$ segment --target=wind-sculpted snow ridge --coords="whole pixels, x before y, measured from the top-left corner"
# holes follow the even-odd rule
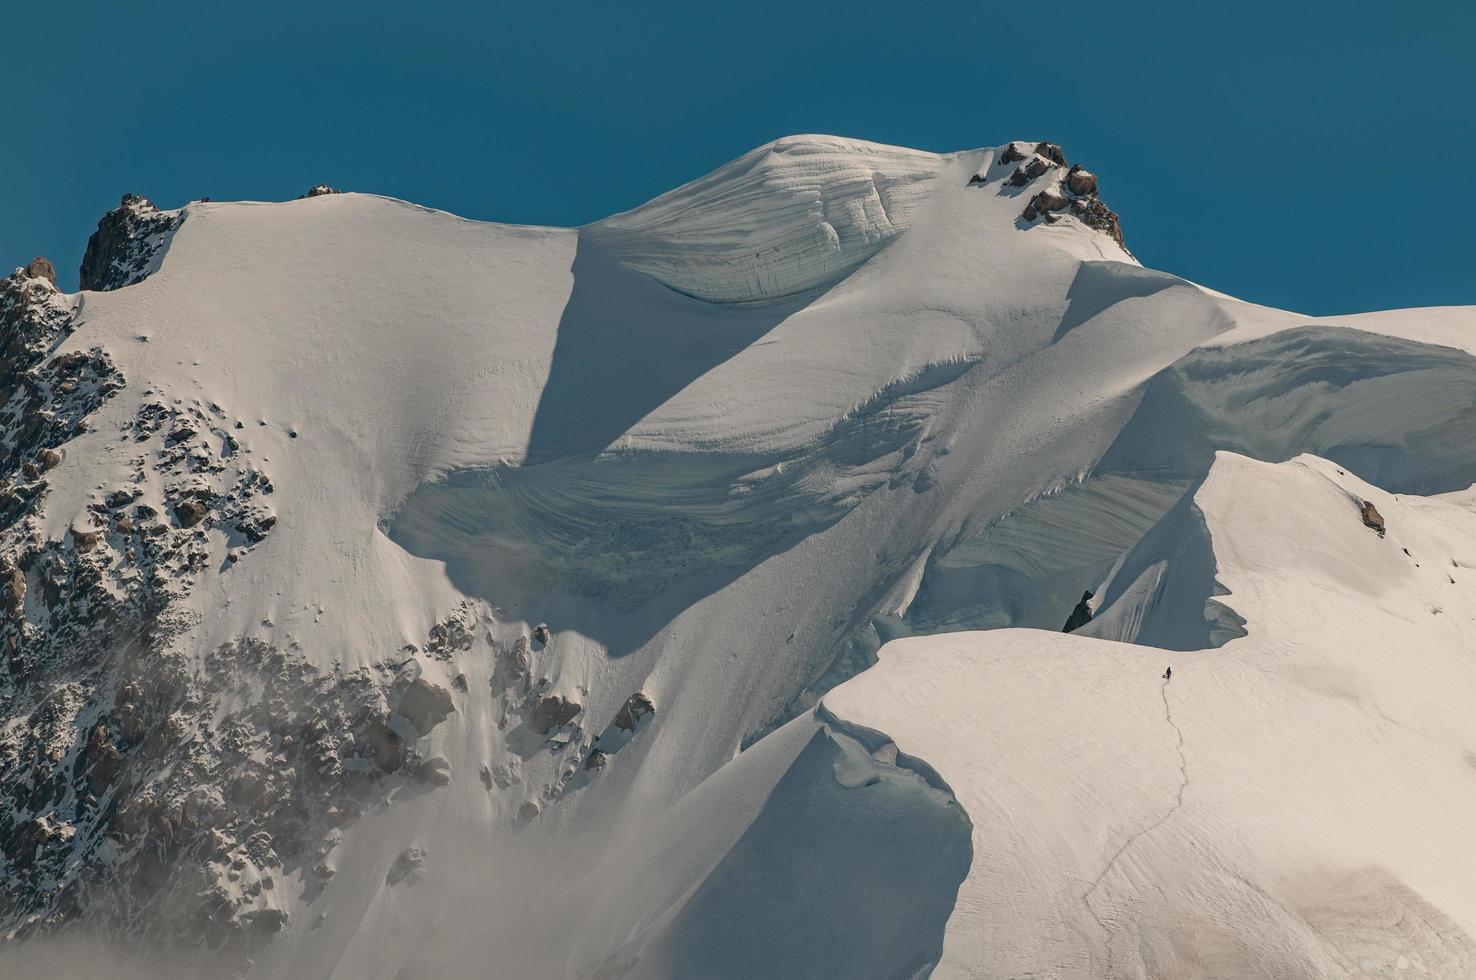
[[[1476,621],[1476,495],[1471,491],[1429,498],[1388,494],[1328,461],[1304,455],[1276,466],[1222,453],[1193,498],[1224,588],[1218,599],[1246,621],[1245,633],[1218,649],[1167,651],[1059,633],[1008,630],[903,639],[882,649],[879,666],[827,694],[824,705],[839,718],[883,732],[938,770],[972,820],[974,857],[948,926],[938,976],[1046,974],[1065,978],[1198,975],[1317,977],[1389,976],[1466,977],[1476,968],[1476,862],[1461,842],[1476,811],[1469,660]],[[1171,624],[1212,617],[1202,597],[1166,593],[1145,601],[1130,589],[1107,599],[1107,615],[1123,602]],[[1387,523],[1387,537],[1373,533],[1359,517],[1363,500],[1373,501]],[[1183,524],[1176,510],[1160,528]]]
[[[585,235],[618,255],[621,262],[691,296],[717,302],[738,302],[775,299],[836,281],[886,246],[908,227],[914,210],[924,201],[946,158],[913,150],[823,136],[785,138],[753,151],[713,173],[634,210],[590,225]]]
[[[60,294],[37,261],[0,290],[0,894],[0,965],[102,948],[194,975],[300,978],[535,977],[1049,975],[1172,977],[1192,971],[1340,977],[1396,948],[1428,975],[1459,975],[1471,926],[1467,875],[1433,876],[1445,844],[1420,850],[1387,830],[1437,842],[1465,813],[1463,684],[1469,493],[1418,499],[1471,482],[1476,310],[1444,309],[1318,320],[1247,305],[1135,263],[1118,242],[1092,175],[1047,142],[932,155],[831,137],[783,139],[636,210],[578,230],[490,225],[362,193],[320,193],[277,204],[202,202],[163,212],[136,199],[104,220],[91,290]]]

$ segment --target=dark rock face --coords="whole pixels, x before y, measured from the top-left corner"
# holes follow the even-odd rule
[[[155,257],[184,217],[180,212],[162,212],[147,199],[137,195],[126,194],[119,207],[107,213],[99,222],[97,229],[90,238],[80,267],[80,285],[83,290],[112,290],[140,282],[153,271]]]
[[[1091,196],[1097,194],[1097,177],[1078,163],[1069,170],[1067,177],[1067,186],[1071,193],[1080,196]]]
[[[1070,206],[1070,200],[1056,192],[1048,189],[1041,192],[1034,196],[1028,204],[1024,214],[1025,220],[1032,220],[1039,215],[1064,210]]]
[[[1376,532],[1382,538],[1386,533],[1385,521],[1372,502],[1365,500],[1362,504],[1360,511],[1363,524]]]
[[[642,692],[637,692],[629,697],[617,714],[614,720],[614,724],[619,731],[634,732],[643,719],[653,714],[655,710],[653,703],[647,695]]]
[[[1035,153],[1059,166],[1066,166],[1067,162],[1062,149],[1059,145],[1048,142],[1040,142],[1035,148]]]
[[[426,853],[420,848],[412,847],[407,849],[398,856],[386,876],[386,885],[394,886],[408,880],[413,881],[421,876],[426,862]]]
[[[1028,162],[1017,168],[1008,180],[1006,185],[1014,187],[1023,187],[1031,181],[1045,174],[1047,170],[1051,169],[1052,164],[1037,156],[1031,158]]]
[[[398,770],[404,762],[406,751],[403,739],[382,720],[376,719],[368,725],[364,736],[369,758],[377,768],[387,773],[392,773]]]
[[[429,732],[455,710],[450,692],[421,678],[417,678],[401,695],[396,711],[412,723],[421,734]]]
[[[1062,630],[1067,633],[1072,632],[1092,621],[1092,613],[1088,603],[1093,597],[1092,591],[1086,591],[1068,618]]]
[[[312,187],[304,194],[298,197],[299,200],[328,195],[333,195],[342,193],[342,191],[325,184],[317,184]]]
[[[1118,215],[1098,199],[1077,199],[1072,202],[1071,213],[1085,225],[1109,236],[1121,247],[1126,248],[1119,222]]]
[[[528,723],[531,730],[540,735],[547,735],[555,728],[572,722],[582,711],[582,706],[576,702],[572,702],[561,696],[548,695],[541,698],[535,704]]]
[[[26,275],[31,278],[39,278],[47,280],[54,286],[56,282],[56,273],[53,264],[46,258],[37,255],[25,268]]]
[[[1003,164],[1016,163],[1025,160],[1025,154],[1019,150],[1018,146],[1012,142],[1006,148],[1000,157],[999,162]]]
[[[1098,178],[1079,164],[1070,167],[1064,177],[1053,179],[1050,186],[1034,195],[1024,208],[1022,216],[1025,222],[1032,223],[1042,218],[1049,223],[1057,223],[1067,213],[1086,226],[1109,236],[1126,251],[1118,215],[1098,199]],[[1039,143],[1028,161],[1016,169],[1007,182],[1007,186],[1022,187],[1053,169],[1068,166],[1064,153],[1056,143]]]

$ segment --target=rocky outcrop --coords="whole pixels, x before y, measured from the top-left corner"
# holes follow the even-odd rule
[[[631,695],[618,711],[614,721],[615,727],[619,730],[627,732],[634,732],[643,720],[654,713],[655,709],[654,705],[648,696],[641,691]]]
[[[1067,166],[1067,161],[1061,147],[1057,144],[1046,142],[1040,142],[1035,146],[1034,151],[1039,156],[1061,167]]]
[[[1027,225],[1039,221],[1055,224],[1068,215],[1089,228],[1107,235],[1126,251],[1118,216],[1098,199],[1098,177],[1079,164],[1069,166],[1063,150],[1058,144],[1040,141],[1028,155],[1015,143],[1008,144],[995,162],[1001,165],[1019,163],[1004,181],[1004,188],[1025,188],[1035,183],[1039,188],[1027,202],[1022,212],[1022,219]],[[989,183],[988,171],[973,175],[968,182],[971,187],[981,187]],[[1037,182],[1048,177],[1044,187]]]
[[[531,730],[540,735],[547,735],[554,729],[572,722],[582,712],[582,706],[576,702],[570,701],[562,695],[547,695],[538,699],[533,708],[528,723]]]
[[[1072,194],[1080,196],[1089,196],[1097,194],[1097,177],[1091,172],[1078,164],[1071,167],[1067,175],[1067,187]]]
[[[395,711],[412,723],[422,735],[429,732],[455,710],[451,695],[449,691],[422,678],[416,678],[401,695]]]
[[[1062,628],[1062,632],[1072,632],[1091,622],[1093,615],[1089,604],[1094,594],[1090,591],[1085,591],[1081,599],[1075,607]]]
[[[426,862],[426,853],[423,849],[416,847],[410,847],[401,853],[393,863],[386,876],[386,885],[395,886],[407,881],[412,883],[422,875]]]
[[[1375,531],[1382,538],[1387,533],[1384,519],[1372,502],[1365,500],[1361,504],[1360,512],[1362,521],[1365,526]]]
[[[1080,198],[1072,201],[1070,213],[1088,227],[1107,235],[1126,251],[1125,245],[1117,214],[1096,198]]]
[[[52,286],[56,286],[56,272],[52,263],[44,257],[38,256],[32,259],[25,268],[25,274],[30,278],[39,278],[48,281]]]
[[[1045,174],[1054,165],[1040,157],[1034,156],[1027,162],[1016,168],[1006,183],[1009,187],[1022,187]]]
[[[342,193],[342,191],[326,184],[318,184],[313,186],[303,195],[299,195],[298,200],[328,195],[334,195]]]
[[[1071,201],[1054,190],[1048,189],[1042,191],[1035,195],[1027,205],[1024,214],[1025,220],[1030,221],[1041,215],[1045,215],[1067,209],[1070,205]]]
[[[162,212],[149,200],[139,195],[125,194],[119,207],[104,216],[88,242],[79,272],[81,289],[86,290],[112,290],[140,282],[157,268],[157,259],[183,218],[183,212]]]

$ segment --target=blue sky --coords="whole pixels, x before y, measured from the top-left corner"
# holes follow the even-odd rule
[[[5,11],[0,69],[9,108],[0,177],[11,203],[0,220],[0,264],[9,269],[39,252],[53,258],[69,288],[95,221],[128,190],[170,207],[204,195],[217,199],[291,199],[315,182],[398,196],[474,218],[545,224],[580,224],[635,205],[779,135],[823,131],[942,151],[1048,137],[1101,175],[1104,199],[1120,212],[1128,243],[1143,262],[1258,302],[1322,314],[1401,306],[1476,303],[1476,222],[1465,205],[1475,171],[1476,5],[1452,0],[1391,3],[929,3],[405,3],[153,2],[14,5]]]

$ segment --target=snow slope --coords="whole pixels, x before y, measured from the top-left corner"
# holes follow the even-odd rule
[[[941,156],[825,136],[780,140],[633,211],[575,230],[488,225],[370,195],[330,194],[284,203],[192,203],[127,266],[157,270],[127,287],[63,298],[37,279],[15,280],[71,321],[49,364],[101,349],[123,382],[55,445],[61,463],[43,472],[35,436],[4,474],[33,509],[6,524],[0,555],[29,585],[0,699],[0,754],[25,790],[0,820],[0,925],[20,942],[75,921],[216,950],[251,977],[518,976],[980,975],[1174,976],[1264,963],[1273,975],[1326,976],[1351,939],[1457,973],[1468,900],[1374,823],[1419,815],[1436,834],[1470,810],[1463,790],[1353,817],[1297,803],[1316,786],[1363,806],[1444,770],[1446,748],[1374,740],[1378,779],[1347,786],[1351,720],[1303,732],[1299,716],[1334,711],[1323,689],[1399,689],[1379,703],[1403,723],[1427,694],[1462,692],[1460,603],[1416,610],[1407,563],[1470,542],[1460,497],[1473,478],[1476,312],[1432,309],[1320,321],[1248,305],[1139,264],[1071,205],[1027,220],[1025,204],[1068,192],[1057,148],[1025,142]],[[1138,841],[1179,792],[1166,711],[1181,691],[1203,726],[1182,728],[1204,798]],[[1297,851],[1317,823],[1365,842],[1277,878],[1244,850]],[[142,641],[93,638],[67,660],[68,628],[148,596]],[[1363,661],[1413,621],[1435,657],[1417,683]],[[1227,777],[1298,737],[1312,742],[1255,792]],[[123,526],[119,492],[158,514],[156,547]],[[91,570],[111,582],[108,600],[44,584]],[[1376,500],[1391,529],[1384,540],[1360,525],[1348,493]],[[1227,868],[1295,911],[1278,918],[1223,879]],[[1079,637],[1055,634],[1085,589],[1097,615]],[[1342,739],[1345,755],[1316,780],[1301,759]],[[1362,912],[1337,906],[1344,879],[1367,899]],[[1407,907],[1412,939],[1376,919]],[[1302,650],[1294,672],[1264,643]],[[1329,557],[1293,562],[1288,541]],[[139,716],[175,741],[149,742]]]
[[[1476,867],[1462,841],[1476,806],[1473,648],[1476,614],[1470,576],[1476,560],[1476,497],[1469,491],[1432,498],[1395,497],[1316,457],[1302,456],[1276,466],[1222,453],[1193,499],[1227,603],[1247,621],[1247,634],[1218,649],[1171,652],[1065,634],[1014,630],[908,639],[883,649],[880,665],[827,695],[825,707],[853,723],[889,732],[902,750],[927,758],[954,788],[973,822],[973,862],[949,922],[938,976],[1470,976],[1476,968]],[[1374,500],[1390,529],[1383,539],[1362,525],[1358,506]],[[1181,618],[1169,605],[1191,599],[1166,595],[1149,616]]]

